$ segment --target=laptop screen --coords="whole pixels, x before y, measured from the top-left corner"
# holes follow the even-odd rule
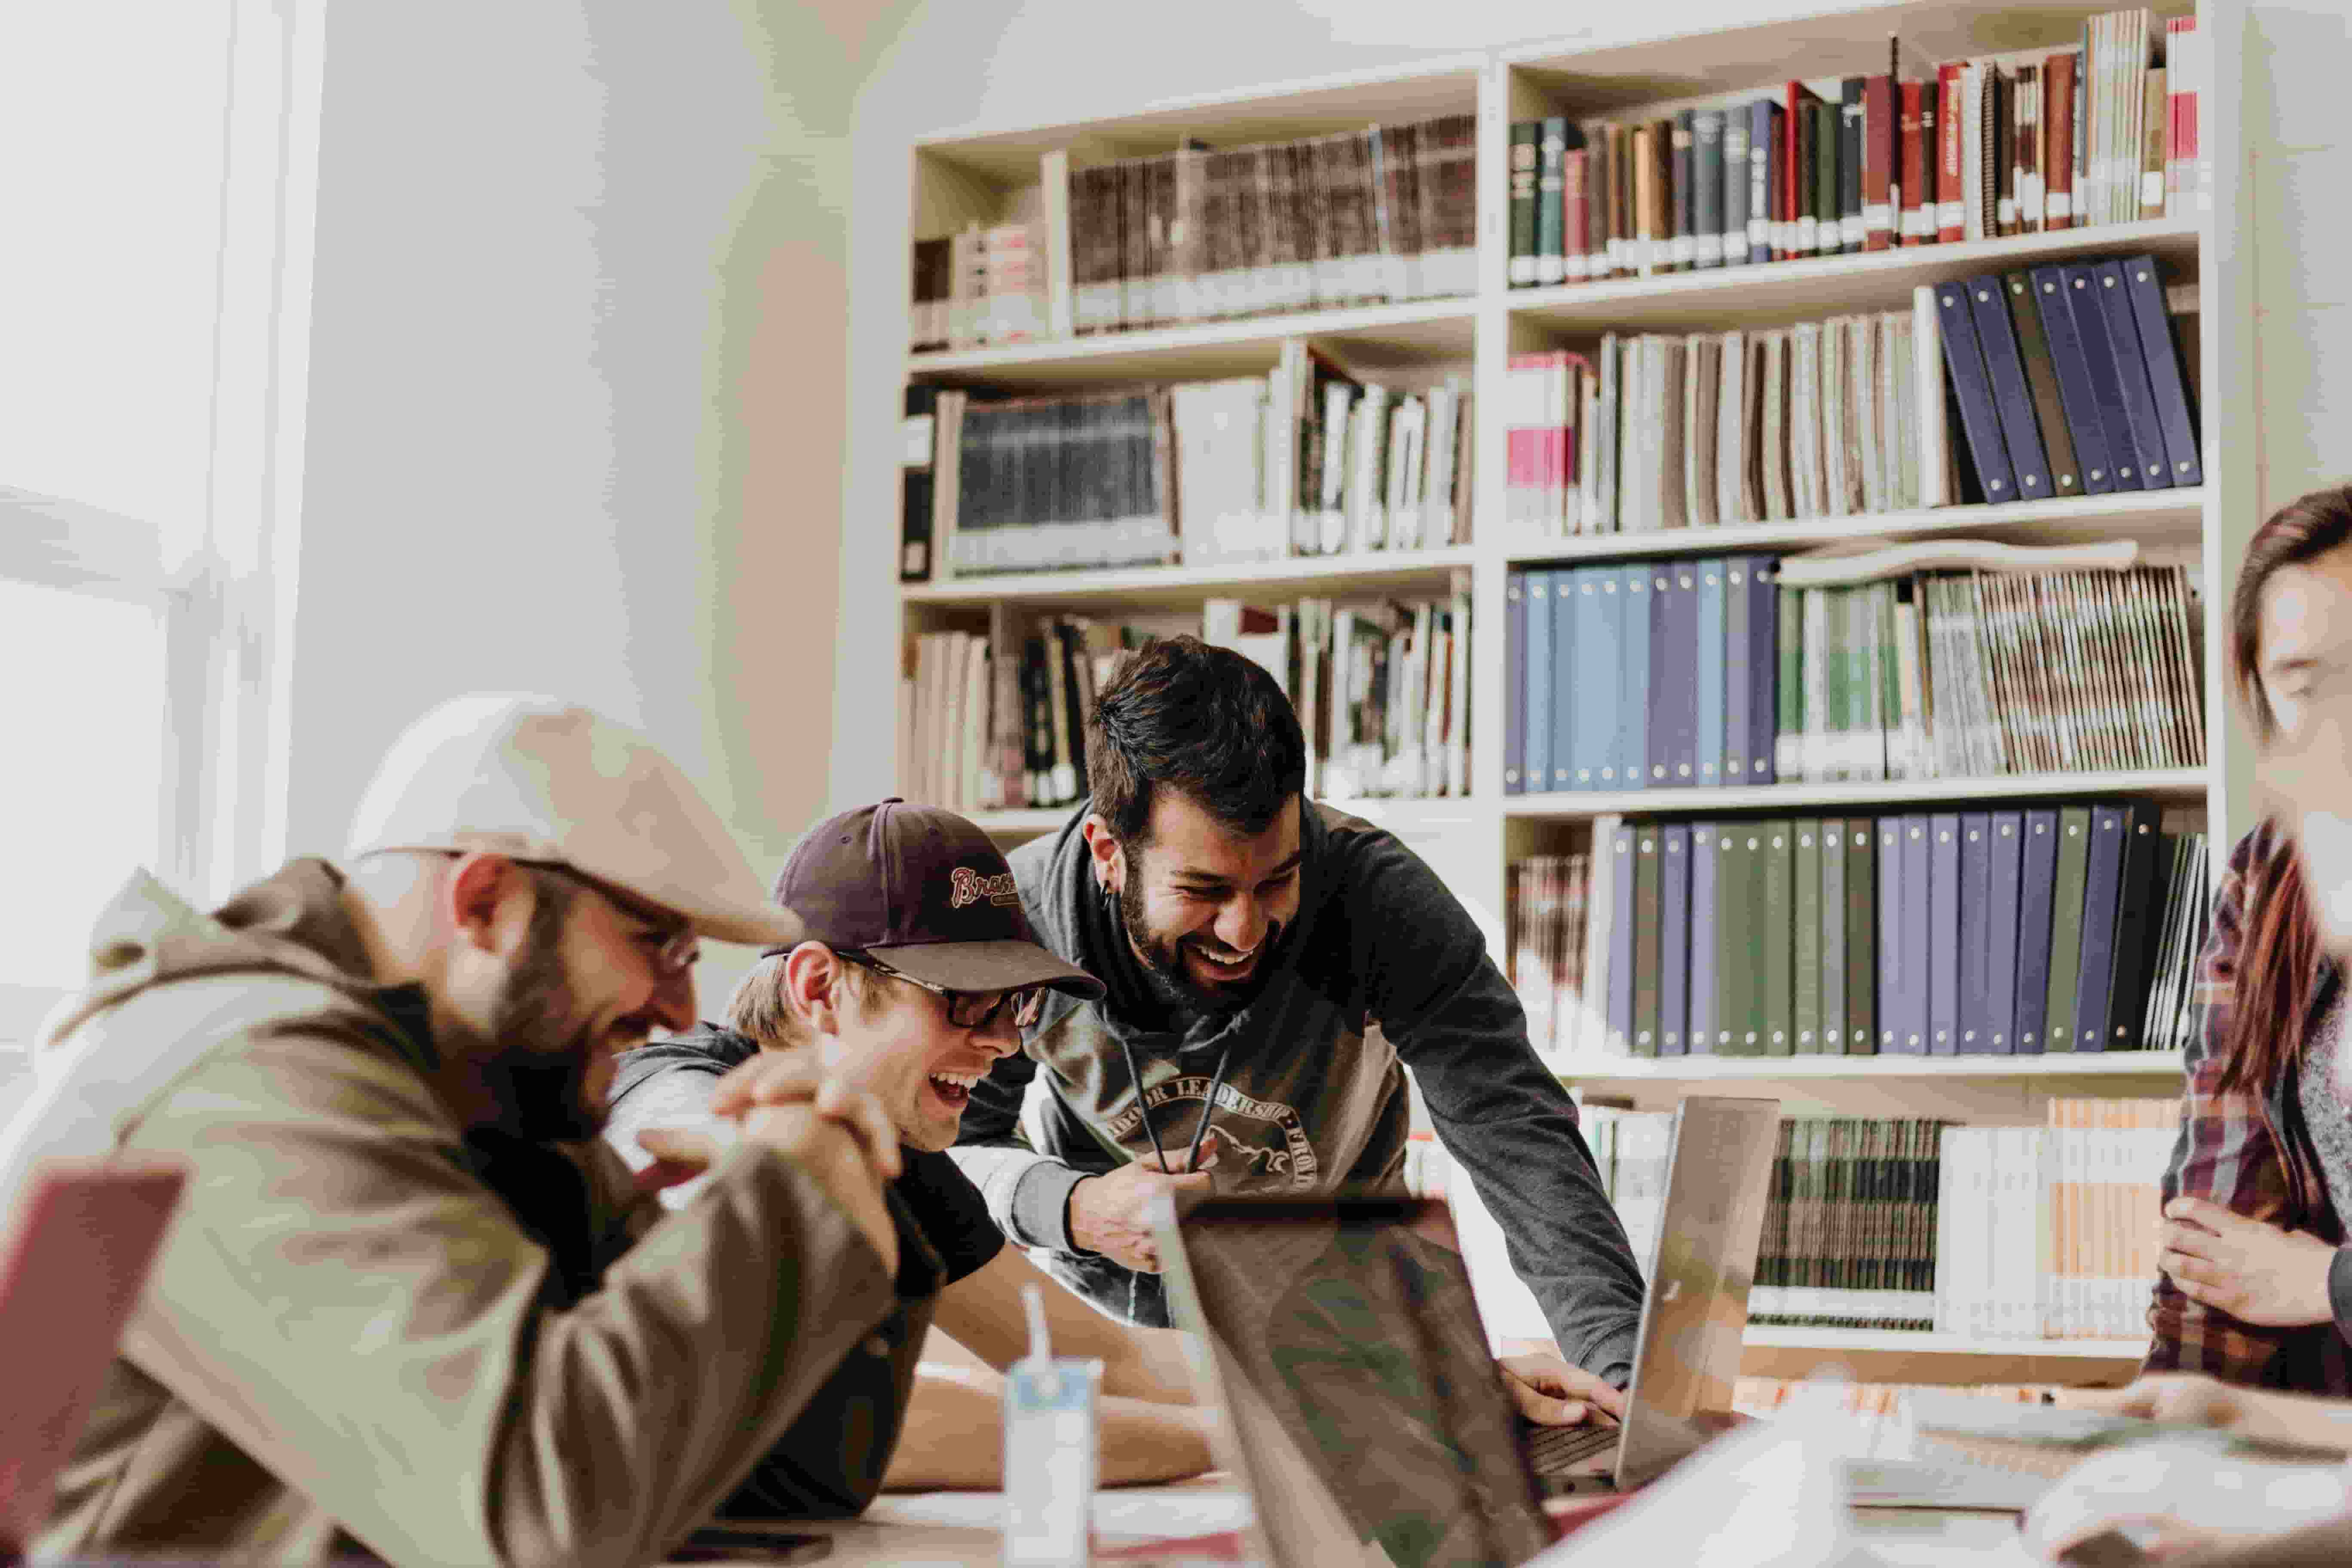
[[[1272,1422],[1279,1433],[1238,1433],[1255,1471],[1271,1449],[1296,1451],[1357,1534],[1401,1568],[1436,1563],[1515,1565],[1551,1542],[1516,1432],[1516,1414],[1500,1382],[1444,1204],[1393,1198],[1222,1199],[1208,1201],[1183,1216],[1180,1256],[1169,1259],[1172,1287],[1192,1297],[1227,1370],[1249,1385],[1224,1391],[1235,1422]],[[1307,1561],[1283,1536],[1278,1487],[1256,1473],[1260,1511],[1287,1561]]]

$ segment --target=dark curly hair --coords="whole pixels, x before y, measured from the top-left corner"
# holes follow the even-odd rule
[[[1291,704],[1268,671],[1239,654],[1188,635],[1154,640],[1130,657],[1105,689],[1086,722],[1085,747],[1092,806],[1122,844],[1146,844],[1156,789],[1165,786],[1197,803],[1222,826],[1251,837],[1266,831],[1283,807],[1305,790],[1305,737]]]

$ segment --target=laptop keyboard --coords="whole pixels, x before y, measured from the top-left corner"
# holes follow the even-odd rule
[[[1559,1474],[1617,1444],[1621,1429],[1612,1426],[1588,1425],[1573,1426],[1523,1426],[1530,1467],[1538,1477]]]

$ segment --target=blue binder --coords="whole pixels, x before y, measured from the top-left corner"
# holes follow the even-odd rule
[[[1717,940],[1720,899],[1716,825],[1700,821],[1691,825],[1687,937],[1685,1054],[1713,1054],[1717,1045]]]
[[[2036,809],[2024,812],[2020,889],[2014,1020],[2011,1032],[2016,1054],[2043,1055],[2045,1044],[2042,1037],[2052,951],[2054,883],[2057,856],[2058,812],[2054,809]]]
[[[2117,489],[2114,458],[2109,452],[2086,358],[2082,346],[2063,267],[2053,265],[2030,269],[2034,304],[2047,342],[2059,387],[2061,402],[2085,494],[2110,493]]]
[[[1997,418],[2016,484],[2014,499],[2023,500],[2048,500],[2056,493],[2051,479],[2045,447],[2039,434],[2032,401],[2010,314],[2005,286],[1998,276],[1983,275],[1968,278],[1964,284],[1990,384]]]
[[[2115,946],[2114,978],[2105,1021],[2104,1048],[2118,1050],[2141,1048],[2142,1030],[2147,1003],[2151,950],[2162,925],[2156,898],[2166,842],[2160,831],[2160,810],[2152,801],[2133,801],[2125,807],[2123,866]]]
[[[1528,662],[1526,573],[1515,570],[1507,574],[1506,593],[1507,688],[1504,756],[1504,794],[1516,795],[1525,792],[1524,774],[1527,706],[1529,674]]]
[[[2095,803],[2091,812],[2091,837],[2086,865],[2081,952],[2072,1045],[2075,1052],[2105,1050],[2107,1037],[2106,1019],[2115,975],[2116,938],[2122,878],[2126,816],[2121,805]]]
[[[2109,259],[2095,266],[2095,289],[2115,356],[2128,425],[2145,489],[2171,489],[2172,482],[2160,416],[2151,384],[2149,367],[2140,342],[2137,320],[2120,263]]]
[[[1902,817],[1890,816],[1876,819],[1877,925],[1876,929],[1878,1054],[1897,1054],[1903,1050],[1907,977],[1904,962],[1908,952],[1902,887],[1904,864]]]
[[[1752,691],[1749,675],[1750,643],[1748,626],[1751,601],[1748,588],[1753,563],[1748,556],[1732,556],[1722,560],[1724,606],[1724,696],[1721,784],[1731,787],[1749,784],[1747,766]]]
[[[1902,926],[1906,945],[1901,970],[1905,978],[1896,1049],[1903,1054],[1924,1055],[1929,1052],[1933,988],[1930,947],[1937,944],[1932,925],[1931,895],[1934,885],[1931,820],[1927,814],[1912,814],[1901,818],[1898,894],[1904,905]]]
[[[2001,434],[1988,373],[1977,333],[1967,285],[1958,280],[1937,285],[1936,291],[1945,363],[1960,409],[1962,427],[1974,468],[1987,503],[2000,503],[2019,499],[2016,479]]]
[[[1990,869],[1985,945],[1986,1003],[1984,1013],[1990,1033],[1981,1048],[1994,1054],[2014,1054],[2016,1047],[2014,1029],[2019,973],[2018,932],[2024,813],[2019,810],[1991,814]]]
[[[1665,661],[1656,665],[1655,698],[1662,705],[1666,733],[1665,777],[1653,777],[1653,784],[1685,788],[1698,784],[1698,682],[1696,664],[1699,637],[1700,582],[1699,563],[1685,559],[1666,563],[1665,573],[1671,583],[1666,600]]]
[[[1696,691],[1696,784],[1701,787],[1717,787],[1726,783],[1723,752],[1726,700],[1726,633],[1727,615],[1725,563],[1719,559],[1703,559],[1695,563],[1698,578],[1696,637],[1694,653]]]
[[[1648,786],[1646,760],[1654,678],[1651,667],[1652,568],[1644,563],[1622,564],[1615,571],[1616,611],[1620,623],[1621,671],[1615,705],[1616,720],[1611,752],[1616,776],[1606,786],[1630,791]]]
[[[2194,418],[2154,258],[2143,255],[2126,258],[2122,265],[2144,360],[2156,402],[2172,484],[2178,488],[2201,485],[2201,462]]]
[[[1553,575],[1552,613],[1554,649],[1552,790],[1574,789],[1580,748],[1589,746],[1593,725],[1612,721],[1608,704],[1613,701],[1615,647],[1600,637],[1596,621],[1598,598],[1587,591],[1594,574],[1604,568],[1556,569]]]
[[[1990,1051],[1989,947],[1991,827],[1988,812],[1962,813],[1959,819],[1958,850],[1957,1034],[1953,1045],[1954,1055],[1980,1054]]]
[[[1658,1055],[1668,1056],[1688,1055],[1688,1018],[1691,921],[1690,915],[1692,826],[1686,824],[1669,824],[1660,831],[1660,946],[1659,994],[1660,1029]]]
[[[1649,566],[1647,644],[1648,647],[1649,697],[1645,705],[1643,786],[1662,789],[1673,784],[1677,708],[1687,702],[1690,693],[1675,690],[1673,638],[1677,595],[1676,562],[1662,562]]]
[[[2138,490],[2146,488],[2124,398],[2123,387],[2105,316],[2097,300],[2095,269],[2086,266],[2066,266],[2063,269],[2072,312],[2086,365],[2108,455],[2112,459],[2118,490]]]
[[[1779,153],[1780,124],[1785,111],[1780,105],[1769,99],[1758,99],[1749,104],[1750,206],[1748,253],[1750,264],[1765,264],[1772,259],[1771,226],[1780,210],[1784,168]]]
[[[1960,934],[1961,818],[1956,814],[1933,814],[1929,819],[1928,858],[1929,863],[1927,962],[1929,976],[1927,1054],[1943,1057],[1955,1054],[1958,1037]]]
[[[1522,573],[1526,593],[1523,678],[1524,718],[1522,793],[1541,793],[1550,789],[1553,672],[1555,661],[1552,646],[1553,620],[1550,605],[1553,574],[1542,569]]]

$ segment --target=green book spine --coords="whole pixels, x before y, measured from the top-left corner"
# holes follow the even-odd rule
[[[1846,1055],[1875,1055],[1877,1050],[1876,871],[1877,826],[1873,818],[1854,818],[1847,822],[1845,879],[1847,899],[1845,937]]]
[[[1731,1056],[1754,1054],[1754,1042],[1748,1038],[1748,994],[1757,965],[1748,948],[1754,921],[1750,888],[1751,871],[1760,859],[1759,852],[1750,847],[1754,836],[1751,823],[1730,821],[1717,824],[1718,870],[1717,961],[1717,1054]]]
[[[1811,780],[1832,782],[1845,778],[1846,731],[1849,725],[1845,653],[1846,600],[1851,590],[1829,588],[1814,590],[1822,606],[1818,620],[1821,630],[1819,655],[1822,675],[1823,710],[1816,726],[1817,747]]]
[[[2053,926],[2043,1047],[2047,1053],[2074,1050],[2074,1013],[2080,970],[2081,942],[2092,806],[2066,807],[2060,812],[2056,868],[2053,887]]]
[[[1821,1054],[1825,1048],[1822,1026],[1822,856],[1825,825],[1810,819],[1792,823],[1795,840],[1792,941],[1793,1054]]]
[[[1795,1031],[1793,1012],[1795,843],[1794,824],[1784,820],[1764,824],[1760,938],[1763,975],[1759,1040],[1764,1054],[1777,1056],[1792,1055]]]
[[[1845,725],[1847,769],[1845,778],[1869,782],[1879,776],[1872,762],[1877,737],[1874,696],[1875,685],[1875,646],[1871,619],[1871,587],[1865,584],[1845,590],[1843,596],[1848,712]]]
[[[1805,727],[1803,672],[1803,589],[1778,588],[1778,617],[1776,626],[1778,673],[1774,758],[1776,779],[1784,783],[1798,782],[1803,775],[1802,738]]]
[[[1509,282],[1514,286],[1528,286],[1536,281],[1537,210],[1540,124],[1536,121],[1518,121],[1510,127],[1509,166],[1509,206],[1510,225]]]
[[[1844,947],[1847,919],[1845,879],[1846,824],[1840,818],[1818,824],[1820,871],[1816,910],[1818,985],[1817,1029],[1820,1053],[1838,1056],[1844,1052],[1846,1014]]]
[[[1805,111],[1814,119],[1812,188],[1819,238],[1816,254],[1833,255],[1842,251],[1841,200],[1838,175],[1838,152],[1841,140],[1840,108],[1822,100],[1805,103]]]
[[[1904,776],[1899,771],[1903,709],[1897,646],[1898,622],[1895,584],[1883,582],[1873,586],[1879,653],[1878,710],[1880,718],[1881,777],[1891,780]]]
[[[1660,833],[1654,823],[1643,825],[1637,833],[1634,864],[1633,1014],[1628,1054],[1636,1057],[1657,1057],[1660,1048],[1661,873]]]

